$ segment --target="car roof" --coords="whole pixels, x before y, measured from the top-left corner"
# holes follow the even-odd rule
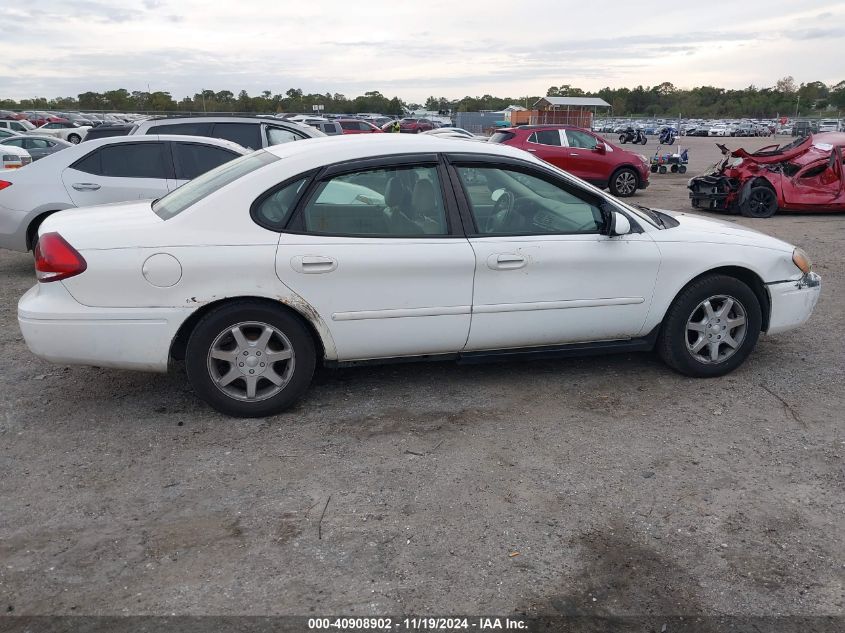
[[[501,144],[473,143],[465,144],[451,138],[440,138],[436,135],[409,135],[386,134],[382,135],[355,135],[331,136],[283,144],[269,147],[264,150],[280,158],[290,158],[315,167],[340,162],[394,155],[409,154],[455,153],[466,154],[470,153],[517,158],[540,164],[544,163],[522,150]]]
[[[53,142],[67,146],[72,146],[73,144],[60,138],[54,136],[33,134],[16,134],[11,136],[2,138],[2,141],[12,140],[13,139],[38,139]]]
[[[156,135],[127,135],[107,137],[96,139],[79,144],[78,146],[89,148],[115,144],[143,142],[166,141],[177,141],[211,145],[227,148],[242,154],[250,153],[251,151],[236,143],[223,139],[209,137],[186,135],[164,134]]]

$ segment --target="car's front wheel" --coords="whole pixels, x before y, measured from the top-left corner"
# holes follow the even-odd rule
[[[614,196],[621,197],[630,197],[636,192],[638,185],[638,178],[636,172],[629,168],[622,168],[613,174],[609,183],[609,190]]]
[[[68,137],[68,142],[69,142],[73,144],[79,144],[81,141],[81,136],[77,134],[73,133],[75,134],[70,134]]]
[[[267,302],[259,301],[244,301],[224,305],[211,311],[200,320],[189,338],[185,359],[187,375],[196,393],[219,412],[236,417],[262,417],[276,414],[286,409],[302,396],[309,386],[316,363],[315,345],[310,333],[296,316]]]
[[[712,377],[724,375],[732,371],[744,361],[753,349],[758,339],[762,321],[761,307],[756,295],[747,284],[735,278],[722,275],[710,275],[693,282],[678,295],[666,314],[657,345],[658,354],[670,367],[683,374],[696,377]]]
[[[776,193],[772,188],[764,185],[758,185],[752,187],[747,198],[740,206],[740,212],[744,217],[759,218],[767,218],[772,216],[778,211],[778,202]]]

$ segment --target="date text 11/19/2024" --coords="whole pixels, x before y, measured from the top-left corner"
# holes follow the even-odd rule
[[[386,617],[337,617],[333,618],[308,618],[308,630],[355,631],[420,631],[501,630],[528,631],[528,623],[522,620],[506,617],[479,617],[475,618],[459,617],[413,617],[397,619]]]

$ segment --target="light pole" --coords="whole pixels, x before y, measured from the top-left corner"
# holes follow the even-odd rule
[[[800,97],[800,93],[797,98],[795,118],[797,118],[799,113]]]

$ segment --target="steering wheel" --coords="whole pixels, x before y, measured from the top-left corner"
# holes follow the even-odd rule
[[[489,216],[485,232],[490,233],[494,232],[506,226],[509,220],[515,204],[515,197],[513,193],[507,190],[503,190],[502,194],[495,202],[491,215]]]

